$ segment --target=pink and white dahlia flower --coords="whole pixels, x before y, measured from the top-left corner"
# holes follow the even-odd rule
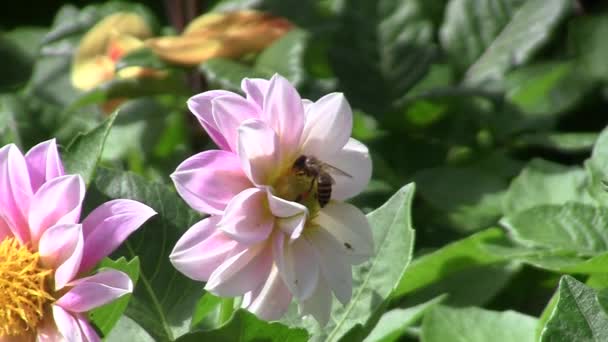
[[[14,144],[0,148],[0,341],[100,341],[99,337],[87,320],[86,312],[133,291],[132,281],[125,273],[114,270],[106,270],[91,275],[91,270],[104,257],[113,251],[135,230],[156,213],[150,208],[133,200],[114,200],[106,203],[93,210],[81,223],[80,218],[82,202],[85,194],[85,184],[79,175],[65,175],[55,142],[51,140],[35,146],[24,156]]]
[[[208,91],[191,98],[187,104],[209,135],[221,149],[202,152],[189,158],[179,165],[172,178],[181,197],[193,208],[211,216],[192,226],[176,245],[171,255],[173,265],[190,278],[206,282],[206,290],[220,296],[244,296],[242,306],[265,319],[279,319],[285,312],[294,296],[303,314],[311,314],[323,325],[329,319],[333,293],[341,303],[348,303],[352,292],[352,266],[368,259],[373,254],[373,241],[370,227],[364,214],[354,206],[343,202],[362,191],[369,181],[372,168],[368,150],[362,143],[350,137],[352,129],[352,110],[342,93],[329,94],[314,102],[301,98],[295,88],[283,77],[276,75],[271,80],[244,79],[241,85],[246,97],[223,90]],[[295,161],[304,158],[322,166],[314,170],[304,169]],[[319,185],[319,173],[329,173],[334,182]],[[322,201],[330,185],[331,197]]]

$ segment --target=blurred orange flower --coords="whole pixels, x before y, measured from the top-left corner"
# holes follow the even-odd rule
[[[288,20],[265,13],[252,10],[239,11],[222,13],[209,13],[201,16],[191,22],[180,36],[162,37],[149,39],[144,43],[163,59],[173,63],[190,66],[195,65],[214,57],[221,57],[236,58],[252,52],[259,52],[289,31],[293,26]]]
[[[141,16],[132,13],[120,12],[104,18],[85,34],[73,58],[71,77],[72,83],[76,88],[83,90],[91,89],[118,76],[124,78],[155,74],[153,70],[148,70],[138,67],[131,67],[125,68],[116,73],[115,69],[116,63],[121,57],[130,52],[144,46],[143,40],[152,36],[152,31],[146,22]]]

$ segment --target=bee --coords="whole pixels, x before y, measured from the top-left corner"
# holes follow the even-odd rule
[[[330,173],[332,173],[352,178],[352,176],[341,170],[321,161],[314,156],[300,155],[295,161],[291,169],[298,175],[304,175],[312,178],[311,184],[308,192],[310,193],[316,182],[317,188],[316,198],[321,208],[328,204],[331,198],[332,191],[332,187],[336,182]]]

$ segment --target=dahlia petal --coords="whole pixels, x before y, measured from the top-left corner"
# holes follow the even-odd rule
[[[224,233],[216,229],[217,224],[221,218],[220,216],[212,216],[201,221],[192,226],[177,242],[170,256],[170,260],[174,267],[182,273],[192,279],[200,281],[208,281],[212,273],[233,253],[242,249],[237,242],[231,239]]]
[[[133,292],[133,283],[127,274],[116,270],[105,270],[88,277],[79,279],[71,283],[72,288],[57,300],[55,304],[72,312],[83,313],[111,302],[120,297]]]
[[[341,252],[348,256],[351,264],[355,265],[363,262],[367,260],[373,255],[374,251],[373,238],[371,228],[365,215],[357,208],[351,204],[340,202],[331,202],[321,210],[315,218],[315,223],[329,232],[338,242],[340,246],[338,248]]]
[[[171,176],[179,194],[192,208],[201,212],[212,214],[221,214],[230,200],[241,191],[251,187],[251,184],[242,170],[239,158],[231,152],[216,150],[202,152],[191,157],[180,164]]]
[[[242,122],[248,119],[254,119],[259,117],[259,108],[242,97],[233,95],[229,96],[220,96],[215,98],[211,101],[212,105],[213,116],[219,130],[229,146],[231,151],[236,151],[238,136],[238,128]]]
[[[323,277],[319,277],[315,290],[310,297],[300,302],[300,310],[302,314],[311,314],[317,321],[321,327],[325,326],[329,320],[331,310],[332,302],[331,292],[329,287]]]
[[[68,312],[64,309],[57,305],[51,305],[53,317],[56,325],[59,332],[67,342],[86,342],[82,335],[79,325],[74,316],[73,316]]]
[[[279,162],[279,143],[278,138],[274,131],[263,121],[255,119],[251,119],[242,123],[238,130],[238,144],[237,148],[243,169],[251,181],[257,185],[262,185],[271,184],[278,170]]]
[[[88,321],[85,314],[76,314],[74,316],[79,326],[86,342],[100,342],[101,340],[96,331],[95,330]]]
[[[267,94],[270,81],[263,79],[252,78],[254,79],[244,78],[241,83],[241,87],[245,93],[248,100],[257,105],[259,109],[263,109],[265,95]]]
[[[325,279],[339,301],[345,305],[350,299],[352,295],[352,272],[349,257],[342,253],[343,247],[331,234],[321,227],[319,227],[307,235],[314,249],[320,268],[322,277]]]
[[[232,297],[233,296],[239,296],[251,291],[264,282],[270,271],[272,264],[272,248],[266,248],[264,243],[246,249],[224,261],[211,275],[205,287],[206,290],[220,296]]]
[[[78,175],[66,175],[52,179],[41,186],[32,199],[30,207],[29,222],[32,241],[35,245],[43,232],[48,228],[57,224],[62,224],[77,223],[79,220],[82,202],[85,195],[85,185],[83,179]]]
[[[282,218],[286,218],[302,214],[307,214],[308,210],[305,206],[299,203],[291,201],[286,200],[276,196],[267,188],[267,193],[268,203],[270,210],[274,216]]]
[[[54,286],[55,290],[59,290],[72,280],[78,272],[81,263],[83,252],[84,240],[82,232],[82,226],[79,224],[58,224],[47,229],[43,234],[40,239],[38,250],[40,254],[41,261],[44,266],[55,269],[55,282]]]
[[[11,230],[5,221],[0,217],[0,241],[5,240],[3,239],[7,237],[13,235]]]
[[[36,192],[42,184],[51,179],[61,176],[65,174],[64,170],[57,148],[55,139],[51,139],[35,146],[28,151],[25,157],[28,167],[30,179],[33,191]]]
[[[274,218],[265,206],[266,198],[265,192],[256,188],[251,188],[245,190],[233,198],[229,203],[225,210],[222,218],[218,224],[218,228],[235,240],[241,243],[250,244],[260,242],[268,238],[274,225]]]
[[[277,268],[273,266],[269,275],[265,283],[254,292],[250,292],[246,294],[250,299],[248,303],[243,302],[243,307],[244,307],[259,317],[265,320],[277,320],[283,316],[287,311],[292,299],[292,295],[280,276]]]
[[[277,218],[275,221],[277,227],[283,232],[289,236],[291,241],[298,239],[301,235],[304,229],[307,215],[304,213],[285,218]]]
[[[323,160],[330,161],[326,158],[340,151],[348,141],[352,131],[353,122],[352,111],[346,99],[342,93],[331,93],[323,97],[308,107],[306,113],[306,121],[302,137],[302,152],[306,155],[311,155]]]
[[[25,159],[19,150],[13,143],[0,149],[0,190],[0,215],[4,220],[15,236],[22,242],[29,242],[30,238],[30,234],[28,228],[27,215],[33,193],[29,177],[29,173]]]
[[[332,199],[343,201],[350,198],[360,193],[368,184],[372,174],[372,164],[367,147],[355,139],[351,138],[343,149],[324,160],[331,165],[348,174],[349,176],[342,175],[336,172],[332,173],[335,183],[332,189]]]
[[[191,97],[187,102],[188,107],[192,113],[196,116],[202,126],[211,138],[218,146],[221,150],[231,150],[226,140],[220,132],[214,120],[213,115],[211,101],[216,97],[229,95],[234,96],[239,96],[228,91],[220,90],[211,90]]]
[[[304,111],[301,98],[296,89],[282,76],[275,74],[271,79],[268,86],[268,90],[264,101],[262,117],[278,135],[282,149],[281,151],[283,159],[289,159],[298,149],[305,121]]]
[[[82,222],[84,239],[84,253],[79,272],[85,272],[90,270],[94,266],[103,258],[113,252],[125,240],[146,221],[157,213],[153,209],[139,202],[125,199],[117,199],[105,203],[93,210]]]
[[[299,300],[305,299],[311,296],[316,287],[319,276],[319,266],[316,260],[315,253],[309,242],[305,239],[297,239],[291,243],[285,244],[282,249],[284,251],[278,255],[275,259],[277,266],[285,284],[293,295]]]
[[[52,342],[61,341],[63,338],[62,334],[59,331],[52,315],[46,315],[37,327],[36,330],[36,342]],[[0,336],[0,342],[22,342],[22,340],[19,336],[13,339],[9,339],[5,340]]]

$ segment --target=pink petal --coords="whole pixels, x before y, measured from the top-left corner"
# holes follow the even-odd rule
[[[89,342],[100,342],[101,340],[96,331],[95,330],[88,321],[85,314],[76,314],[74,316],[80,328],[82,333],[84,336],[86,341]]]
[[[213,117],[211,100],[217,97],[230,95],[233,96],[239,96],[230,92],[222,90],[211,90],[191,97],[187,102],[188,107],[190,110],[197,118],[212,140],[223,150],[230,150],[229,146],[226,140],[220,132]]]
[[[202,281],[208,281],[212,273],[216,269],[233,253],[242,251],[245,247],[239,246],[237,242],[231,239],[224,233],[216,229],[216,225],[222,217],[219,216],[212,216],[201,221],[190,228],[179,240],[175,246],[170,256],[170,260],[175,268],[185,275],[195,280]]]
[[[52,179],[41,186],[32,199],[30,207],[29,222],[32,241],[35,245],[43,232],[48,228],[56,224],[69,223],[78,223],[81,210],[81,206],[85,193],[85,187],[84,182],[79,175],[67,175]]]
[[[299,148],[299,144],[305,121],[303,105],[300,96],[295,88],[282,76],[275,74],[270,81],[267,93],[264,99],[263,112],[262,117],[278,135],[281,147],[282,159],[290,159]]]
[[[52,315],[46,315],[37,327],[36,330],[36,342],[53,342],[60,341],[64,338],[59,331]],[[9,339],[6,341],[22,342],[21,338],[18,337],[13,340]],[[1,336],[0,341],[5,342]]]
[[[335,184],[332,188],[332,199],[342,201],[350,198],[360,193],[368,184],[371,178],[372,172],[372,164],[367,147],[358,141],[351,138],[343,149],[329,157],[324,161],[350,175],[350,177],[345,176],[338,173],[332,173],[332,177],[334,178]]]
[[[263,109],[264,99],[268,91],[270,81],[263,79],[255,79],[244,78],[241,83],[241,87],[245,93],[247,100],[257,105],[259,109]]]
[[[4,240],[5,238],[9,236],[13,236],[13,234],[11,230],[5,221],[1,218],[0,219],[0,241]]]
[[[371,228],[365,215],[357,208],[351,204],[339,202],[331,202],[326,206],[320,210],[314,220],[315,224],[328,231],[339,243],[339,250],[349,258],[351,264],[356,265],[368,260],[374,254],[374,246]]]
[[[242,170],[239,158],[231,152],[216,150],[212,150],[197,154],[187,159],[179,165],[177,169],[171,176],[179,194],[192,208],[201,212],[212,214],[221,214],[230,200],[242,191],[252,186]]]
[[[157,212],[147,206],[136,201],[124,199],[117,199],[105,203],[93,210],[85,219],[82,223],[83,227],[84,241],[84,254],[81,266],[79,272],[87,272],[103,258],[113,252],[132,233]]]
[[[263,283],[268,276],[272,265],[272,248],[266,248],[266,243],[264,243],[251,247],[229,258],[216,269],[211,275],[205,287],[206,290],[220,296],[224,296],[228,297],[235,296],[239,296],[251,291]]]
[[[80,328],[76,319],[68,312],[59,306],[57,305],[51,305],[53,317],[58,330],[65,340],[69,342],[86,342],[83,337]]]
[[[286,285],[290,291],[299,301],[307,298],[311,296],[316,288],[319,275],[319,266],[316,259],[314,250],[307,239],[302,238],[283,245],[281,254],[280,249],[275,251],[275,260],[280,273]]]
[[[263,121],[254,119],[250,119],[242,123],[238,130],[238,144],[237,148],[243,169],[251,181],[257,185],[266,185],[271,184],[278,174],[279,170],[279,144],[277,136],[273,130]]]
[[[342,304],[346,305],[349,301],[352,295],[352,273],[350,261],[346,255],[342,253],[343,246],[329,233],[324,229],[318,228],[306,235],[314,249],[320,268],[322,277],[325,279],[337,298]]]
[[[231,151],[236,151],[238,137],[237,130],[241,123],[247,119],[258,118],[260,109],[256,105],[249,102],[245,99],[239,96],[235,96],[232,94],[229,96],[220,96],[213,99],[212,104],[213,117],[217,125],[218,131],[222,133],[229,146]]]
[[[40,238],[39,249],[42,264],[46,267],[55,269],[55,280],[54,289],[58,290],[64,287],[67,283],[71,281],[78,272],[82,260],[84,241],[82,231],[82,226],[79,224],[58,224],[47,229]]]
[[[260,242],[268,238],[272,230],[274,223],[274,218],[268,209],[266,203],[266,193],[256,188],[251,188],[245,190],[233,198],[225,209],[223,217],[218,224],[218,228],[235,240],[241,243],[250,244]]]
[[[28,151],[25,157],[28,167],[30,179],[34,193],[39,189],[41,185],[47,181],[65,174],[64,170],[57,148],[55,139],[51,139],[35,146]]]
[[[13,143],[0,149],[0,190],[0,215],[16,237],[23,242],[30,242],[30,236],[27,221],[27,215],[33,193],[29,177],[29,173],[25,159],[19,150]]]
[[[277,320],[283,316],[287,311],[291,302],[292,298],[291,294],[279,274],[277,268],[273,266],[266,282],[255,291],[255,293],[251,292],[247,294],[250,298],[249,303],[243,302],[243,307],[247,308],[248,310],[264,320]]]
[[[311,314],[317,321],[321,327],[325,326],[329,320],[332,303],[331,291],[323,277],[320,277],[315,290],[310,297],[300,302],[300,307],[302,314]]]
[[[327,157],[338,152],[348,141],[352,131],[353,121],[351,108],[346,99],[342,93],[331,93],[321,98],[309,107],[306,113],[306,121],[302,137],[302,154],[314,156],[322,160],[330,161]]]
[[[77,280],[71,283],[72,288],[55,302],[56,304],[72,312],[86,312],[111,302],[133,291],[133,283],[127,274],[116,270],[105,270],[91,276]]]

